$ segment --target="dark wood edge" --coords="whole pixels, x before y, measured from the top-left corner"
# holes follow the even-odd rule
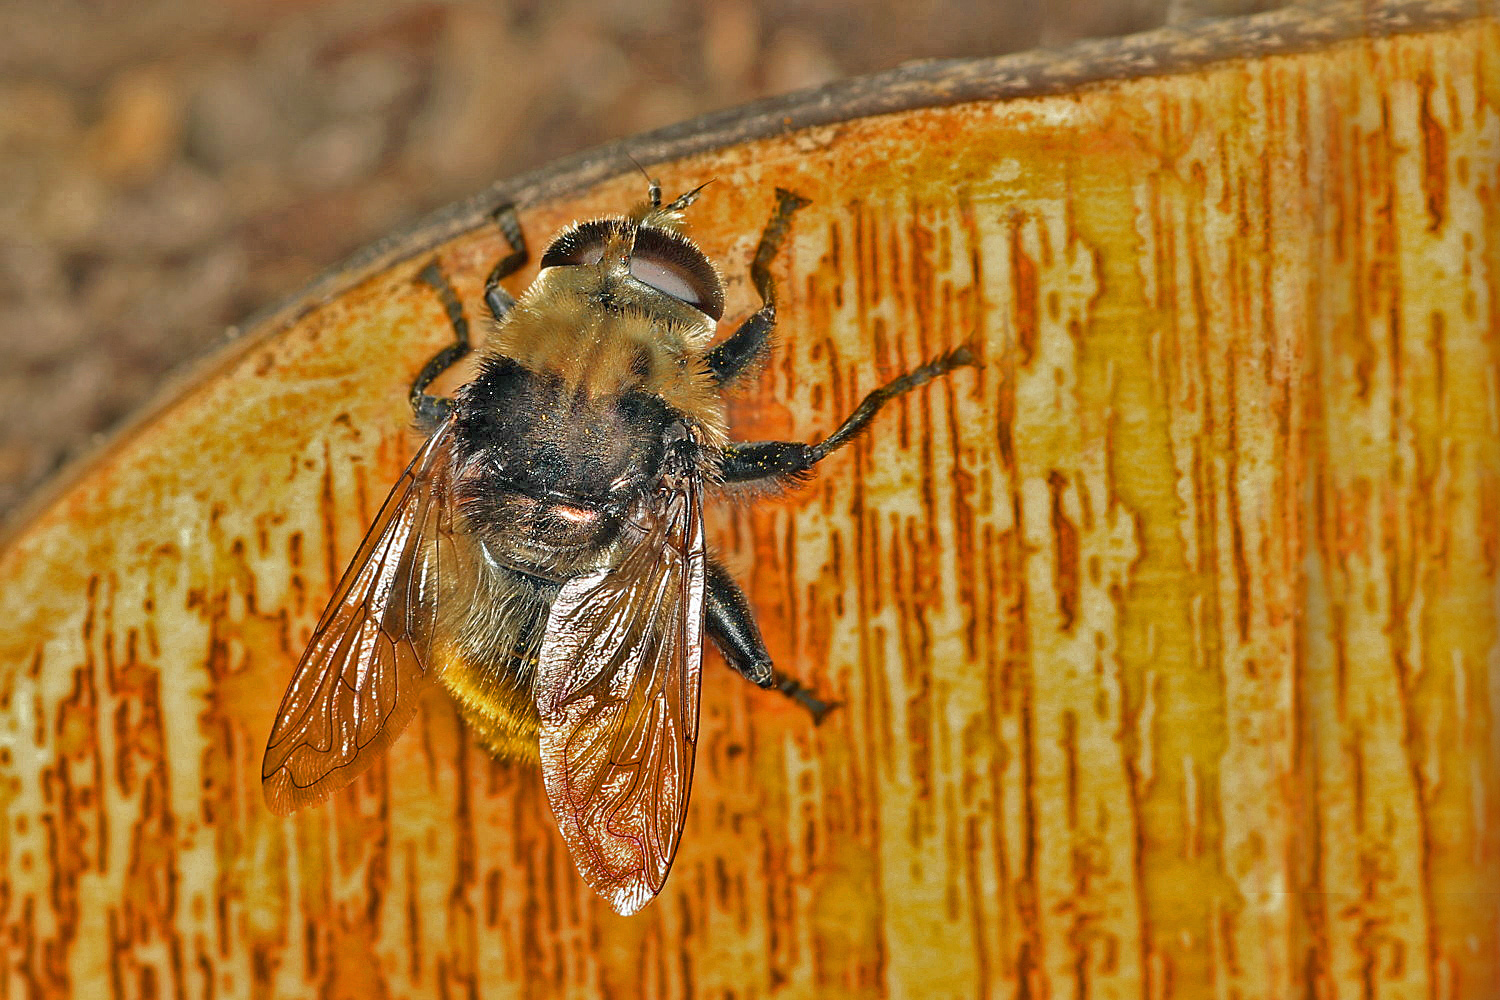
[[[547,166],[495,184],[483,192],[439,210],[361,250],[290,301],[257,314],[245,327],[290,320],[394,261],[421,254],[450,239],[488,223],[488,212],[508,201],[524,208],[636,170],[635,162],[650,165],[828,124],[914,109],[1068,92],[1092,84],[1179,73],[1219,62],[1307,51],[1354,39],[1433,30],[1500,13],[1500,0],[1392,0],[1380,3],[1342,0],[1274,11],[1243,18],[1207,20],[1184,26],[990,58],[922,61],[716,112],[558,160]]]
[[[445,207],[355,253],[288,300],[259,311],[228,333],[228,343],[178,369],[153,398],[104,440],[70,462],[16,510],[0,533],[0,549],[106,452],[134,436],[177,399],[305,315],[375,273],[488,223],[488,212],[507,201],[524,208],[636,170],[635,161],[649,165],[823,125],[920,108],[1054,94],[1110,82],[1196,70],[1215,63],[1308,51],[1356,39],[1432,31],[1477,19],[1500,16],[1500,0],[1339,0],[1289,7],[1243,18],[1219,19],[990,58],[922,61],[713,113],[635,137],[610,143],[493,185],[481,193]]]

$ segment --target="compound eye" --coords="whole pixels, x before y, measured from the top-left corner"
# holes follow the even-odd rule
[[[630,274],[642,282],[677,299],[700,308],[699,303],[701,299],[700,293],[692,285],[687,277],[670,266],[641,256],[636,256],[631,259]]]
[[[705,256],[682,236],[649,227],[640,227],[634,233],[630,273],[638,281],[694,308],[716,321],[722,318],[724,304],[722,286],[716,272]],[[591,266],[599,263],[609,241],[630,225],[626,220],[602,219],[580,224],[560,234],[546,250],[540,262],[541,269],[562,266]]]
[[[542,269],[557,266],[595,265],[602,258],[605,244],[621,227],[621,221],[605,219],[583,223],[560,234],[545,251],[540,263]]]
[[[650,228],[642,228],[637,231],[630,266],[631,275],[643,283],[697,309],[715,321],[722,318],[724,306],[722,286],[716,272],[703,254],[681,237]]]

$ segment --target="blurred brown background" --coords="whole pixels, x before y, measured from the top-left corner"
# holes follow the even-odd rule
[[[1284,5],[1276,0],[1038,0],[760,3],[743,0],[576,0],[442,3],[401,0],[9,0],[0,6],[0,517],[9,511],[53,469],[151,396],[169,370],[211,349],[229,325],[291,293],[352,251],[420,214],[560,156],[706,112],[922,58],[992,55]]]

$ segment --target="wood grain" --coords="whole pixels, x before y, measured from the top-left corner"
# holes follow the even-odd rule
[[[490,761],[436,695],[384,763],[328,805],[282,821],[261,803],[257,766],[277,701],[319,609],[413,445],[404,396],[413,374],[448,335],[440,303],[414,276],[436,255],[474,316],[484,276],[503,242],[485,227],[382,264],[277,328],[260,332],[96,460],[10,537],[0,557],[0,910],[4,923],[0,994],[6,997],[592,997],[1463,998],[1500,996],[1500,23],[1478,20],[1039,96],[921,108],[767,135],[661,165],[668,192],[718,178],[692,212],[696,236],[726,270],[733,319],[754,307],[747,262],[779,184],[810,198],[779,261],[782,336],[775,359],[732,411],[738,436],[815,439],[889,374],[966,341],[978,344],[986,364],[900,402],[807,488],[780,500],[710,511],[714,541],[744,582],[780,664],[845,703],[821,726],[710,662],[706,668],[697,786],[677,867],[659,901],[631,920],[613,916],[574,875],[535,772]],[[628,174],[524,205],[520,220],[534,242],[574,217],[618,210],[641,195]]]

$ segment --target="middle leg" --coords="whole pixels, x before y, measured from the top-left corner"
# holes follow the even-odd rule
[[[977,366],[977,362],[968,347],[961,347],[901,376],[869,393],[848,418],[827,438],[816,444],[774,441],[732,443],[724,450],[720,470],[723,484],[765,481],[793,485],[806,479],[818,463],[865,429],[876,414],[889,401],[961,366]]]

